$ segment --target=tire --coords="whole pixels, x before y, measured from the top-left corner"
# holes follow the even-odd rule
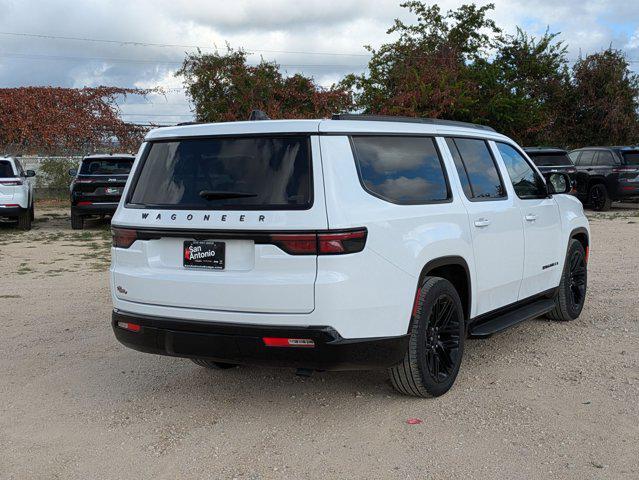
[[[589,194],[589,202],[592,207],[594,211],[606,211],[610,210],[612,201],[608,194],[606,186],[603,184],[595,184],[590,187]]]
[[[210,369],[219,370],[224,370],[233,368],[237,367],[237,364],[219,362],[198,358],[192,358],[191,361],[197,365]]]
[[[578,318],[584,306],[587,288],[587,267],[584,248],[580,242],[571,238],[562,274],[561,280],[555,300],[555,307],[547,315],[548,318],[558,321],[571,321]]]
[[[83,217],[78,215],[72,214],[71,217],[71,226],[73,230],[82,230],[84,227],[84,219]]]
[[[389,368],[389,375],[394,388],[402,394],[419,397],[435,397],[445,394],[452,386],[458,373],[462,360],[465,336],[465,325],[463,309],[458,293],[453,285],[448,280],[438,277],[425,277],[418,291],[416,300],[417,304],[411,320],[409,347],[401,364]]]
[[[31,211],[28,209],[20,213],[18,217],[18,227],[19,229],[27,231],[31,229],[32,223]]]

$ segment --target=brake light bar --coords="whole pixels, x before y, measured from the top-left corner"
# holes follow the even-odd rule
[[[613,173],[634,173],[639,172],[639,168],[637,167],[617,167],[612,169]]]
[[[13,208],[20,207],[20,205],[18,204],[2,204],[0,207],[7,208]]]
[[[81,201],[76,204],[79,206],[87,206],[92,205],[93,202],[89,201]]]
[[[151,240],[170,237],[224,240],[225,239],[243,239],[252,240],[257,244],[271,244],[292,255],[333,255],[348,254],[360,252],[364,249],[367,238],[367,229],[363,227],[350,230],[342,230],[318,232],[272,233],[257,231],[235,232],[223,231],[166,230],[139,230],[128,228],[112,227],[113,246],[119,248],[128,248],[137,240]]]

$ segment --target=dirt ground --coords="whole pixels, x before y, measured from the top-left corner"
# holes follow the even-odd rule
[[[0,224],[0,479],[282,479],[286,478],[517,479],[639,479],[639,210],[617,207],[612,213],[591,215],[593,240],[587,304],[579,320],[558,324],[544,319],[530,321],[489,339],[468,341],[462,370],[454,388],[443,397],[427,400],[397,396],[383,371],[318,373],[309,378],[296,377],[290,370],[242,367],[228,371],[208,371],[186,360],[138,353],[118,344],[111,331],[108,279],[109,225],[97,223],[80,233],[71,230],[66,209],[39,206],[34,230],[25,234]],[[407,425],[408,418],[421,418],[422,424]]]

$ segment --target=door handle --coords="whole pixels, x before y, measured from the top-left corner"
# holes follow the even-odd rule
[[[533,222],[536,221],[537,217],[537,215],[532,214],[528,214],[525,216],[525,220],[529,222]]]
[[[489,225],[490,225],[491,221],[485,218],[481,218],[474,221],[474,225],[477,227],[485,227]]]

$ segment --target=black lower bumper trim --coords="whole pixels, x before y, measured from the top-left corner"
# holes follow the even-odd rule
[[[274,326],[200,322],[188,320],[178,320],[127,313],[114,310],[112,316],[112,325],[116,338],[127,347],[144,352],[181,357],[202,358],[229,363],[302,368],[322,370],[362,370],[384,368],[397,364],[403,359],[408,346],[408,336],[356,339],[343,339],[333,328],[324,326],[304,327]],[[265,347],[262,337],[306,338],[314,341],[315,347]],[[133,323],[142,326],[137,333],[118,326],[118,322]]]
[[[117,209],[118,203],[112,204],[102,204],[82,205],[80,206],[76,205],[72,206],[71,211],[72,215],[84,216],[97,215],[110,215],[114,214]]]
[[[12,218],[16,218],[20,216],[22,213],[26,211],[27,210],[21,207],[2,207],[4,208],[0,208],[0,217]]]

